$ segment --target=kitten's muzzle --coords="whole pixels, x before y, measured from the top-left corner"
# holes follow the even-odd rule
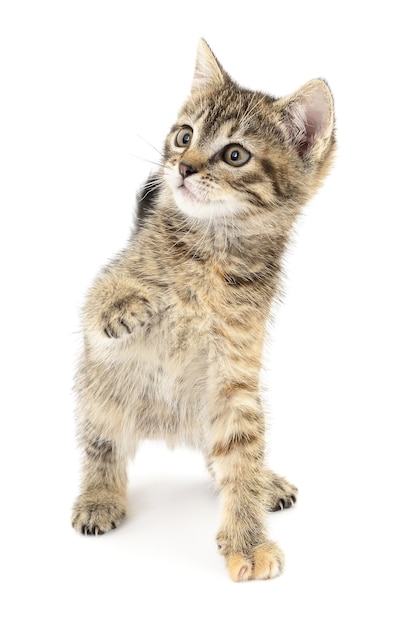
[[[197,170],[192,166],[188,164],[181,162],[179,165],[179,172],[183,179],[183,180],[189,176],[190,176],[195,173],[197,173]]]

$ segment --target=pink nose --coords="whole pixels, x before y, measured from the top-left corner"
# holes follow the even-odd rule
[[[183,179],[197,172],[197,170],[192,166],[188,164],[183,163],[179,163],[179,172]]]

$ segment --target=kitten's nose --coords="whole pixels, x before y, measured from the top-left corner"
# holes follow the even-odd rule
[[[197,170],[192,166],[188,164],[183,163],[179,163],[179,172],[183,179],[197,172]]]

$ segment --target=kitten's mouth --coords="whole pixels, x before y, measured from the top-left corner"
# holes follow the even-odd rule
[[[211,219],[216,211],[216,209],[213,205],[213,201],[207,191],[207,189],[203,189],[198,181],[190,180],[190,178],[184,179],[179,175],[173,175],[168,178],[170,188],[172,192],[176,205],[181,212],[196,219]]]
[[[184,197],[190,200],[197,201],[198,199],[194,193],[185,185],[183,180],[183,182],[179,185],[177,186],[177,190],[181,193],[182,193]]]

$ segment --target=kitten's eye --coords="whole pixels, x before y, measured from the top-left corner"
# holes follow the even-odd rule
[[[241,146],[237,144],[233,144],[226,147],[223,152],[222,155],[223,160],[229,165],[233,166],[238,167],[245,165],[250,159],[251,155],[246,149]]]
[[[193,131],[191,127],[187,126],[183,126],[178,132],[175,138],[175,145],[179,147],[187,147],[190,143],[193,135]]]

